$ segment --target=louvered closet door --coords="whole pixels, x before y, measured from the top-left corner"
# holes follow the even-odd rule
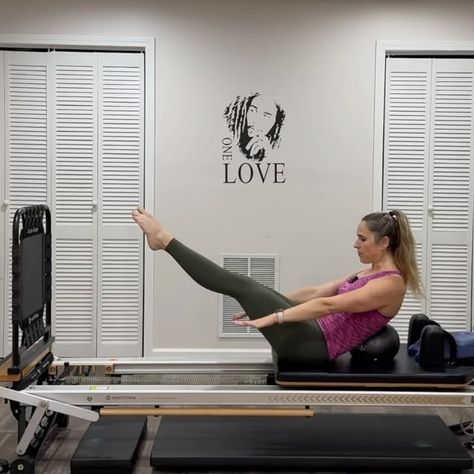
[[[3,309],[4,313],[3,352],[8,354],[11,349],[11,236],[13,216],[17,209],[26,205],[40,203],[48,203],[48,93],[47,82],[48,70],[46,53],[12,52],[1,52],[0,56],[1,62],[0,93],[4,95],[2,123],[2,137],[3,145],[0,150],[1,162],[5,171],[4,184],[4,201],[8,202],[8,206],[3,205],[4,231],[2,243],[4,288]]]
[[[96,352],[97,306],[97,273],[98,269],[97,246],[97,182],[98,144],[97,140],[98,120],[97,104],[98,100],[97,53],[84,53],[58,52],[52,54],[52,80],[53,112],[52,116],[53,172],[55,179],[53,186],[54,287],[53,310],[56,337],[55,352],[62,356],[94,356]]]
[[[431,75],[431,59],[419,59],[387,58],[384,154],[384,182],[383,205],[384,209],[401,209],[408,215],[417,244],[417,257],[422,278],[426,279],[426,239],[429,171],[428,167],[430,122]],[[398,316],[391,322],[404,340],[408,331],[408,322],[412,314],[425,310],[424,302],[408,294]]]
[[[433,84],[430,159],[431,176],[428,232],[428,246],[430,250],[428,261],[428,275],[429,313],[435,320],[442,321],[445,329],[460,330],[470,329],[472,247],[473,189],[473,87],[474,59],[433,59]]]
[[[131,219],[131,211],[143,202],[143,174],[144,152],[143,140],[144,102],[144,59],[142,54],[128,53],[99,54],[99,157],[98,255],[99,271],[97,356],[142,356],[143,294],[143,235]]]

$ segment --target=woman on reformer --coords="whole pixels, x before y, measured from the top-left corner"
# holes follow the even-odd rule
[[[239,302],[245,313],[235,317],[234,324],[253,327],[260,330],[280,359],[291,362],[321,366],[358,346],[381,329],[398,313],[408,287],[415,294],[421,293],[415,254],[415,243],[406,214],[399,210],[372,213],[364,216],[357,228],[357,238],[354,244],[361,262],[370,267],[343,279],[316,286],[299,289],[285,296],[256,282],[248,277],[229,272],[182,244],[153,216],[145,210],[139,208],[132,213],[133,219],[145,233],[150,248],[154,250],[164,250],[175,259],[185,272],[199,284],[207,289],[233,297]]]

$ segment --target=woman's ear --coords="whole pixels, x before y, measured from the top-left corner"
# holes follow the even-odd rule
[[[384,236],[381,240],[380,242],[384,249],[385,249],[389,248],[390,244],[390,240],[388,236]]]

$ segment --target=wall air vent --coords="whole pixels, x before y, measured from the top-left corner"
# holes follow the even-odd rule
[[[255,254],[249,255],[226,254],[221,256],[221,265],[228,270],[238,274],[245,275],[270,288],[279,291],[279,256],[274,254],[259,255]],[[236,326],[232,324],[232,316],[237,313],[241,312],[242,308],[238,302],[229,296],[220,295],[219,314],[219,337],[263,337],[259,331],[252,328]]]

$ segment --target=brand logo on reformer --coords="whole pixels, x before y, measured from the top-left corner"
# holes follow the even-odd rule
[[[285,183],[285,163],[265,161],[274,149],[279,148],[282,128],[286,115],[282,107],[273,100],[266,98],[260,93],[254,93],[248,96],[237,96],[234,101],[225,108],[224,117],[232,137],[224,137],[221,141],[221,155],[224,171],[224,184],[234,184],[238,183],[247,184],[254,182],[281,184]],[[241,163],[234,163],[234,151],[248,160]]]

